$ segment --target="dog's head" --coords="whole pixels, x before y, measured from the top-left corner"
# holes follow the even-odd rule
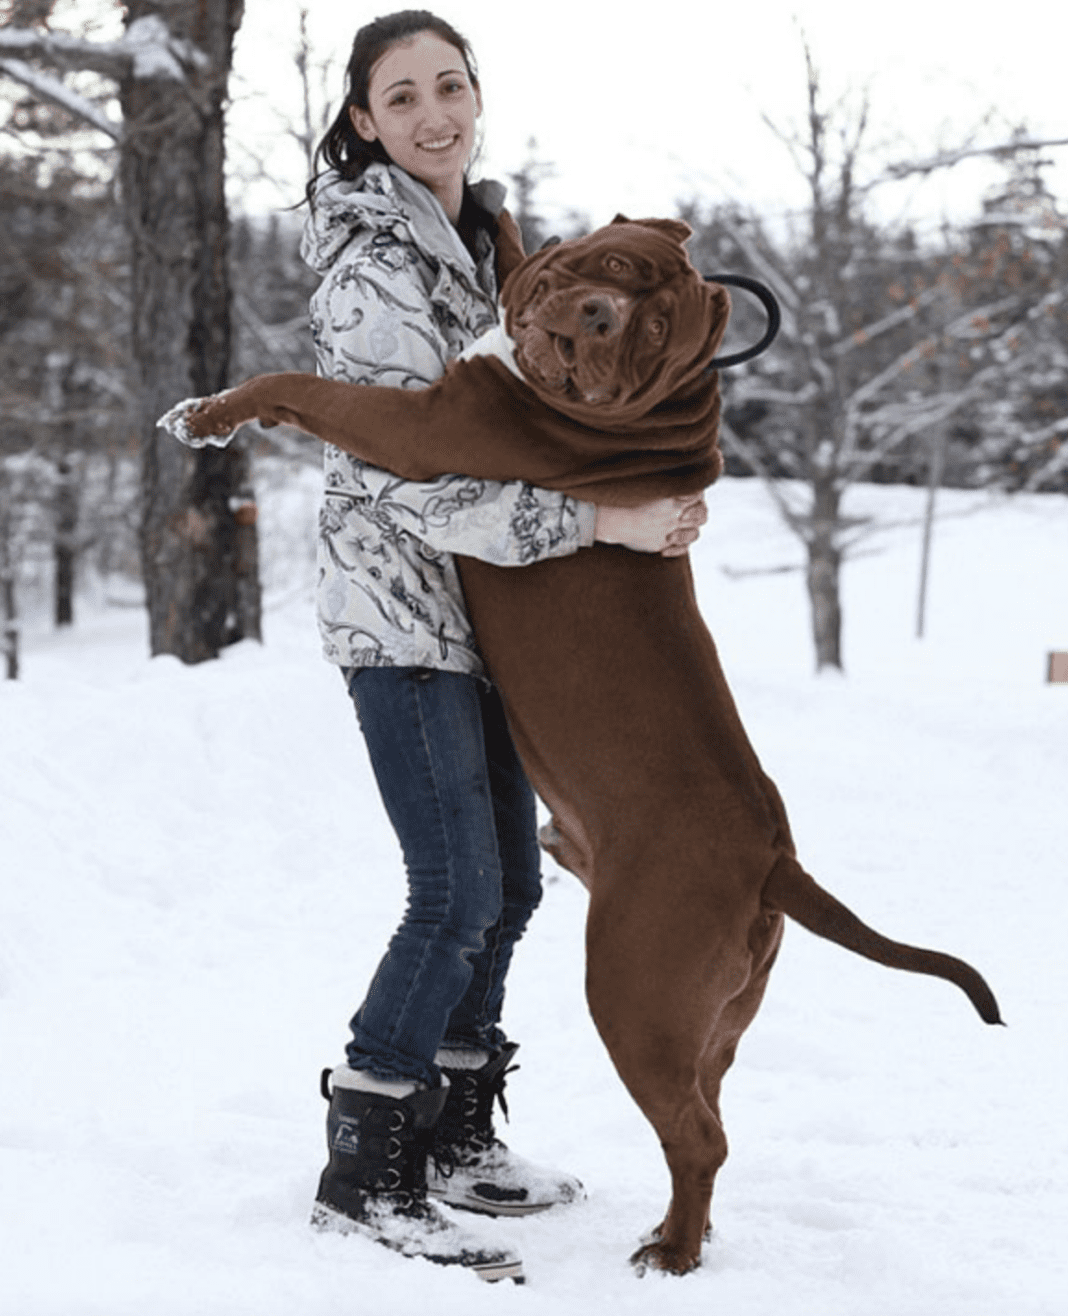
[[[724,336],[730,309],[729,296],[720,285],[706,283],[690,262],[682,244],[692,232],[684,222],[666,219],[630,221],[620,216],[609,225],[589,235],[559,243],[528,258],[514,270],[502,289],[506,330],[516,343],[516,361],[529,385],[553,408],[592,427],[613,429],[635,424],[661,403],[693,394]]]

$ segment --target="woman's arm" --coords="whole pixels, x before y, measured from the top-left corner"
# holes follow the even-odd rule
[[[452,349],[426,287],[433,272],[422,267],[422,256],[409,244],[400,243],[384,248],[357,238],[314,295],[312,325],[320,373],[331,380],[417,390],[433,383],[443,373]],[[427,480],[403,479],[381,466],[361,464],[353,474],[375,507],[387,512],[396,527],[409,531],[434,550],[474,556],[498,565],[523,565],[542,558],[567,555],[594,542],[596,509],[559,491],[540,489],[523,480],[493,481],[452,473]]]

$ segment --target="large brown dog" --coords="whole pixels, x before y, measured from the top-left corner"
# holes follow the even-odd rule
[[[799,867],[782,803],[747,739],[696,601],[688,562],[600,544],[574,555],[510,570],[463,558],[462,578],[479,643],[503,697],[519,750],[532,782],[555,816],[549,849],[589,886],[587,994],[592,1016],[625,1084],[660,1136],[672,1178],[671,1208],[654,1235],[632,1258],[637,1265],[684,1273],[699,1262],[714,1180],[727,1148],[719,1111],[720,1083],[763,995],[787,914],[812,931],[885,965],[945,977],[965,990],[985,1022],[1000,1022],[995,999],[979,974],[959,959],[890,942],[864,925]],[[243,421],[288,422],[411,479],[425,479],[452,471],[501,480],[523,478],[603,503],[629,505],[669,492],[692,492],[717,477],[718,381],[708,370],[724,332],[730,304],[723,288],[703,282],[683,252],[687,227],[673,221],[617,222],[591,235],[546,250],[518,265],[503,289],[506,325],[516,344],[515,362],[484,356],[455,364],[437,384],[420,392],[351,386],[299,375],[262,376],[185,413],[186,436],[227,433]]]

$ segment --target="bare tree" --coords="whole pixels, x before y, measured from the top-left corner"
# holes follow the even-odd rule
[[[1018,295],[1023,308],[1008,330],[993,343],[992,357],[998,368],[986,375],[987,385],[966,412],[974,464],[981,482],[1007,489],[1068,489],[1068,455],[1063,436],[1068,433],[1068,222],[1045,185],[1042,171],[1049,163],[1021,136],[1021,145],[1004,156],[1005,180],[986,194],[980,215],[967,226],[960,252],[955,256],[951,277],[963,300],[984,301],[999,292]]]
[[[244,446],[193,454],[157,433],[154,420],[180,397],[217,391],[227,383],[230,347],[230,293],[227,259],[228,220],[223,189],[223,111],[234,36],[241,18],[243,0],[128,0],[124,36],[117,42],[92,41],[35,27],[0,27],[0,72],[117,141],[124,216],[131,244],[132,348],[137,367],[137,413],[142,465],[142,561],[153,653],[171,653],[190,663],[216,656],[225,643],[260,635],[260,598],[248,455]],[[64,81],[63,75],[88,69],[117,84],[122,123]]]
[[[107,489],[111,467],[127,460],[131,430],[126,239],[107,185],[65,164],[66,149],[45,141],[42,148],[16,158],[0,155],[0,456],[36,453],[37,477],[23,487],[23,496],[38,505],[32,560],[22,556],[16,561],[14,587],[31,577],[39,559],[37,538],[50,542],[56,625],[73,623],[75,573],[86,551],[96,546],[98,562],[107,559],[104,538],[127,539],[127,512]]]
[[[299,37],[293,57],[301,89],[301,116],[298,126],[287,123],[284,130],[298,143],[304,157],[307,177],[312,175],[316,148],[330,123],[330,100],[326,90],[326,85],[333,63],[331,57],[316,61],[308,27],[308,8],[302,7],[299,12]]]
[[[721,429],[727,453],[766,480],[782,517],[804,546],[817,669],[842,667],[840,573],[843,559],[870,527],[843,511],[843,498],[852,483],[882,477],[919,439],[941,434],[1005,374],[1004,348],[1034,308],[1026,291],[995,280],[966,282],[919,251],[909,232],[887,233],[871,222],[864,208],[867,187],[858,180],[866,145],[867,107],[826,109],[816,68],[806,47],[807,95],[805,126],[800,135],[782,135],[809,185],[803,232],[793,244],[771,234],[759,218],[735,208],[722,209],[703,223],[693,207],[686,215],[699,231],[691,251],[702,268],[740,264],[775,288],[783,307],[783,328],[775,350],[727,382],[727,418],[737,418],[745,437],[728,423]],[[782,476],[800,482],[791,489],[779,483]]]

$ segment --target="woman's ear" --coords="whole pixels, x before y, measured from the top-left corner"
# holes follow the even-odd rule
[[[359,136],[367,142],[374,142],[378,137],[372,118],[369,112],[351,104],[348,111],[351,123]]]
[[[483,104],[480,89],[476,84],[473,88],[476,110],[476,117],[480,117],[483,112]]]

